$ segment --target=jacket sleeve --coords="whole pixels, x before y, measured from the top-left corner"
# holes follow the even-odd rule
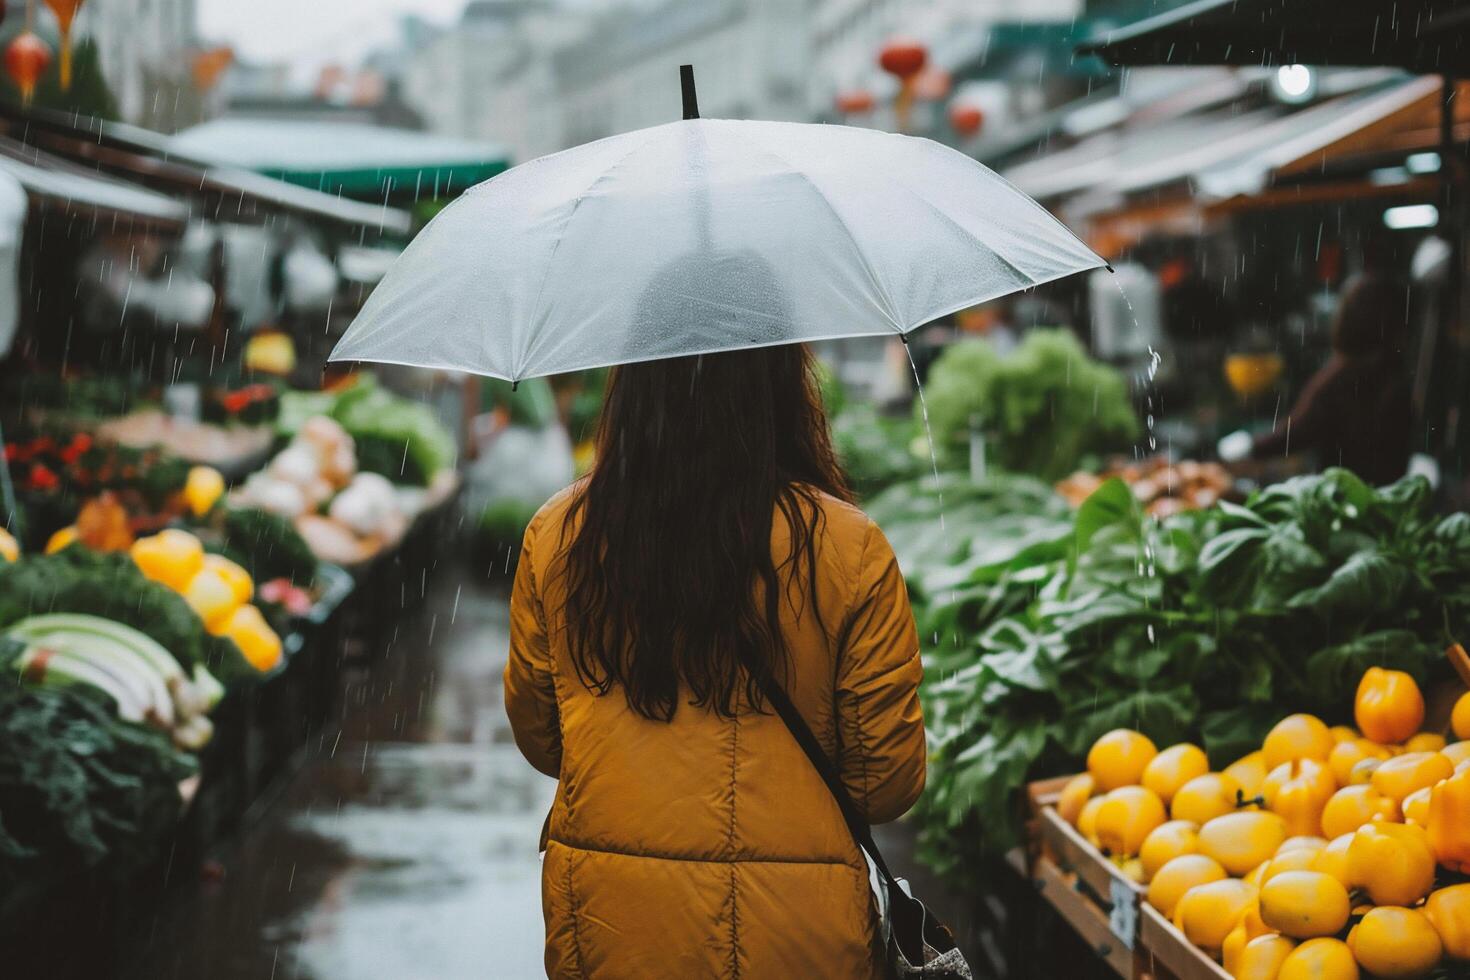
[[[905,584],[892,549],[881,531],[870,521],[863,548],[852,605],[845,625],[836,682],[836,705],[839,730],[841,775],[850,796],[872,824],[897,819],[913,805],[925,785],[926,745],[918,688],[922,673],[916,629]]]
[[[516,744],[529,763],[539,771],[554,778],[559,777],[562,747],[558,706],[543,610],[535,575],[533,558],[538,520],[533,520],[526,531],[514,581],[510,607],[510,651],[504,674],[504,701]]]

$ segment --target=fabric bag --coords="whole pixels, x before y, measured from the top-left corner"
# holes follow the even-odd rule
[[[880,934],[892,975],[899,980],[926,978],[933,980],[974,980],[971,968],[956,945],[951,930],[932,916],[921,901],[911,894],[906,880],[894,876],[889,870],[872,836],[870,828],[861,816],[819,743],[778,682],[768,675],[762,681],[763,692],[823,780],[834,798],[855,841],[877,874],[875,897],[880,925]]]

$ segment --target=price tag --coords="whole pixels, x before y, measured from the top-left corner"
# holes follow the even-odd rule
[[[1109,917],[1110,932],[1130,950],[1134,948],[1138,927],[1138,898],[1136,890],[1130,887],[1126,882],[1115,877],[1110,877],[1111,910]]]

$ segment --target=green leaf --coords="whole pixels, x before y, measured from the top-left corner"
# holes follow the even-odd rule
[[[1287,602],[1288,608],[1310,610],[1324,616],[1342,614],[1365,617],[1373,612],[1395,608],[1408,578],[1408,572],[1391,557],[1377,551],[1357,552],[1334,571],[1323,585],[1298,593]]]
[[[1129,487],[1120,479],[1114,478],[1105,482],[1084,501],[1077,511],[1073,543],[1076,553],[1086,552],[1100,530],[1110,527],[1122,527],[1136,530],[1139,520],[1137,503]]]

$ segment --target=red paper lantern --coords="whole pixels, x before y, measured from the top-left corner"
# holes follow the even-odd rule
[[[72,73],[72,27],[76,16],[86,0],[46,0],[46,4],[50,8],[57,19],[60,30],[61,51],[60,80],[63,91],[70,88]]]
[[[28,104],[33,96],[37,83],[51,63],[52,53],[48,44],[33,32],[25,31],[15,37],[6,49],[4,58],[6,71],[20,90],[23,102]]]
[[[959,135],[966,138],[975,136],[981,129],[984,119],[983,113],[979,108],[969,104],[959,103],[951,105],[949,112],[949,121],[952,129]]]
[[[914,97],[920,101],[937,102],[947,98],[951,89],[951,77],[948,72],[937,68],[927,68],[919,73],[913,80]]]
[[[927,48],[920,42],[910,38],[896,37],[888,40],[880,51],[878,62],[883,70],[905,81],[912,79],[924,68],[927,60]]]
[[[835,101],[835,106],[838,112],[845,115],[858,115],[868,113],[874,108],[875,102],[874,98],[870,92],[861,89],[843,92],[838,94]]]

